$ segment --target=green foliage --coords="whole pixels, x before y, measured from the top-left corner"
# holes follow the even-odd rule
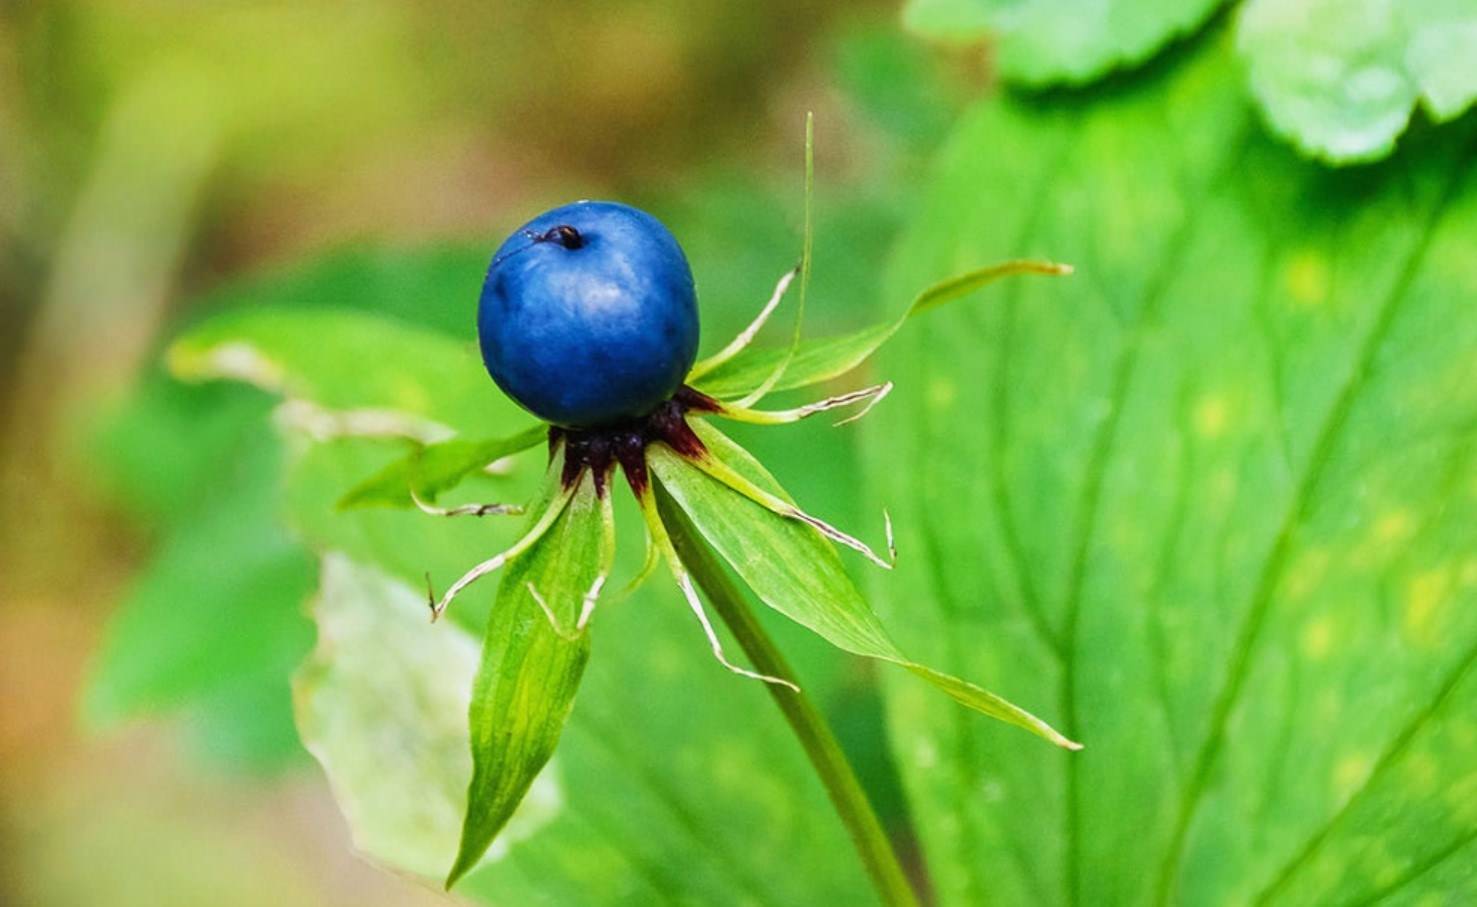
[[[844,335],[801,340],[791,357],[786,349],[751,347],[704,374],[693,383],[700,389],[718,398],[741,397],[762,386],[776,368],[784,366],[783,375],[771,386],[777,390],[795,389],[819,384],[848,373],[863,363],[895,334],[912,316],[968,295],[1003,278],[1023,274],[1056,275],[1070,272],[1070,268],[1044,261],[1012,261],[1001,264],[981,267],[930,286],[915,297],[896,319],[884,321]]]
[[[1050,703],[1084,753],[1052,753],[889,679],[889,719],[940,903],[1265,904],[1465,902],[1477,896],[1474,794],[1477,790],[1477,558],[1473,426],[1477,426],[1476,179],[1471,123],[1420,136],[1390,162],[1358,171],[1326,172],[1267,140],[1239,87],[1228,42],[1214,39],[1173,65],[1089,95],[985,102],[967,115],[945,148],[890,279],[898,291],[945,271],[963,258],[1049,253],[1079,266],[1072,280],[1011,283],[1001,306],[953,306],[917,320],[881,358],[880,370],[899,384],[888,415],[868,425],[869,487],[894,510],[902,556],[896,575],[873,583],[881,612],[907,649],[950,670]]]
[[[478,663],[479,647],[469,633],[428,625],[424,600],[409,587],[338,554],[324,558],[322,580],[311,609],[319,635],[314,653],[297,673],[294,684],[297,720],[305,745],[324,766],[359,850],[393,868],[433,878],[446,871],[447,855],[455,851],[472,764],[466,716]],[[530,798],[524,821],[533,828],[557,804],[557,789],[547,789]],[[521,836],[517,824],[509,837]]]
[[[483,862],[456,890],[479,901],[549,907],[564,904],[722,903],[737,897],[758,903],[801,903],[819,890],[848,903],[870,903],[836,823],[816,821],[829,807],[764,694],[714,668],[677,600],[652,600],[612,612],[599,623],[601,657],[592,661],[563,743]],[[428,624],[424,598],[411,586],[337,556],[325,558],[323,585],[312,609],[319,628],[319,649],[297,677],[298,715],[305,742],[324,766],[363,852],[392,869],[439,878],[456,848],[472,766],[466,717],[480,648],[477,638],[453,623]],[[804,864],[804,875],[784,870]]]
[[[1144,62],[1173,38],[1196,31],[1227,0],[1105,0],[1087,4],[1061,0],[908,0],[904,14],[905,24],[921,33],[951,40],[971,39],[998,32],[1000,72],[1008,79],[1021,85],[1080,84],[1089,82],[1112,70]]]
[[[1271,127],[1306,153],[1337,164],[1378,159],[1390,153],[1418,103],[1437,123],[1455,118],[1477,100],[1477,11],[1463,0],[1421,0],[1393,4],[1378,0],[1244,0],[1237,11],[1238,45],[1252,91]],[[1226,0],[1110,0],[1086,5],[1054,0],[909,0],[904,19],[920,33],[955,41],[997,34],[1001,75],[1020,86],[1082,85],[1117,69],[1145,62],[1174,38],[1198,32]]]
[[[263,768],[281,767],[299,753],[286,676],[311,647],[311,629],[301,609],[313,586],[312,558],[283,526],[282,453],[266,422],[271,400],[250,389],[220,384],[187,387],[156,373],[146,376],[134,394],[99,425],[90,441],[99,483],[159,536],[159,548],[112,619],[84,690],[84,717],[97,729],[154,712],[184,712],[197,745],[232,762]],[[305,324],[322,324],[319,308],[352,306],[447,327],[463,323],[451,307],[426,305],[426,299],[450,298],[476,282],[484,264],[481,254],[452,249],[409,255],[363,250],[335,253],[297,270],[248,281],[213,294],[205,308],[240,311],[241,325],[262,324],[246,313],[256,310],[280,314],[290,305]],[[389,548],[408,560],[429,547],[442,557],[459,550],[440,525]],[[301,363],[310,371],[323,365],[316,353],[333,344],[309,339],[284,362]],[[385,464],[385,454],[374,449],[357,451],[354,480]],[[362,389],[347,382],[324,402],[373,405]],[[450,338],[412,329],[409,343],[429,344],[437,352],[462,347]],[[388,329],[379,317],[350,313],[360,339]],[[344,529],[362,540],[384,525],[372,518],[348,523]],[[296,458],[294,473],[326,467],[323,456]],[[410,564],[416,578],[435,560]],[[303,498],[305,483],[296,483],[296,497]]]
[[[1248,0],[1240,17],[1238,43],[1248,67],[1250,84],[1272,127],[1308,153],[1336,162],[1382,158],[1393,149],[1396,137],[1404,131],[1417,104],[1437,123],[1455,118],[1477,100],[1477,7],[1462,0],[1411,0],[1393,4],[1370,0]]]
[[[608,573],[614,554],[614,530],[609,498],[597,499],[591,478],[585,476],[555,521],[527,553],[514,560],[504,573],[486,630],[480,665],[473,689],[469,715],[474,770],[466,798],[466,816],[456,861],[447,878],[447,888],[477,864],[517,808],[556,747],[570,713],[590,652],[590,634],[576,625],[584,599],[600,575]],[[529,526],[539,522],[550,501],[531,507]],[[550,483],[557,483],[559,460],[549,470]],[[534,596],[541,596],[550,613],[543,613]]]
[[[922,43],[907,40],[890,21],[883,23],[859,23],[841,31],[831,51],[832,64],[849,100],[889,137],[911,151],[929,152],[947,133],[963,102],[961,86],[947,79],[940,61]]]
[[[1046,723],[1004,699],[950,675],[908,659],[896,645],[844,571],[835,548],[811,527],[775,514],[716,481],[665,449],[656,447],[650,453],[651,470],[707,540],[763,602],[849,652],[897,664],[922,677],[965,706],[1027,730],[1061,746],[1075,747]],[[711,426],[698,421],[693,425],[711,455],[765,491],[785,499],[784,492],[759,462]]]
[[[176,376],[186,380],[230,379],[246,382],[312,408],[300,417],[311,434],[360,434],[438,440],[454,435],[507,432],[513,423],[530,421],[513,403],[493,389],[471,346],[437,331],[425,330],[393,319],[347,310],[250,307],[214,317],[178,339],[169,349],[168,364]]]
[[[371,503],[405,504],[406,464],[419,463],[427,496],[448,487],[489,448],[476,440],[439,443],[351,437],[356,428],[454,428],[473,437],[516,429],[525,416],[505,403],[475,362],[466,315],[486,262],[482,252],[434,251],[419,253],[347,252],[216,294],[214,305],[231,311],[187,334],[172,362],[196,378],[216,374],[221,349],[251,367],[233,372],[291,397],[272,420],[287,442],[287,462],[262,471],[252,500],[277,534],[322,555],[329,567],[317,608],[320,648],[301,688],[299,721],[369,853],[406,871],[445,873],[459,832],[436,819],[447,779],[425,791],[424,813],[359,757],[345,748],[352,734],[434,754],[447,748],[438,682],[415,675],[432,667],[433,652],[408,639],[409,615],[356,628],[343,626],[350,599],[361,598],[371,613],[385,597],[424,616],[424,573],[443,583],[516,538],[517,519],[447,520],[393,507],[340,510],[339,503],[369,476],[402,477],[401,492]],[[762,692],[716,667],[681,598],[655,583],[627,606],[603,610],[596,623],[602,655],[586,672],[581,696],[552,769],[533,789],[533,801],[558,804],[553,818],[511,850],[503,845],[457,889],[466,895],[529,904],[719,902],[738,896],[757,903],[801,903],[823,890],[849,903],[869,902],[850,849],[801,753]],[[174,475],[216,478],[247,449],[243,437],[271,446],[262,394],[215,384],[188,387],[160,382],[135,399],[103,443],[122,464],[110,486],[138,492],[140,512],[179,514],[178,522],[160,520],[165,552],[216,502],[170,485],[174,464],[149,460],[149,445],[192,458]],[[706,286],[705,315],[716,333],[749,317],[793,249],[793,234],[762,192],[715,193],[705,205],[674,217]],[[216,741],[233,729],[246,739],[258,715],[276,715],[279,740],[287,714],[286,663],[271,662],[251,675],[272,675],[250,711],[243,695],[228,703],[211,693],[209,675],[140,704],[137,709],[184,709]],[[833,263],[880,254],[887,208],[862,198],[836,207],[837,224],[818,245]],[[475,470],[457,485],[456,498],[526,502],[542,475],[543,452],[530,450],[489,476]],[[819,322],[841,328],[861,319],[862,269],[841,265],[816,282],[829,291],[816,310]],[[188,619],[223,642],[222,664],[251,666],[274,648],[253,634],[214,632],[209,613],[228,591],[207,587]],[[467,595],[440,624],[418,627],[453,638],[447,660],[486,624],[492,595]],[[312,580],[299,590],[263,590],[252,606],[297,620],[294,662],[307,652],[300,612]],[[841,674],[823,652],[799,647],[806,688],[823,699]],[[166,595],[143,612],[134,602],[119,612],[117,627],[137,623],[142,633],[175,600]],[[417,785],[415,773],[446,768],[441,759],[384,766],[407,785]],[[163,634],[155,640],[169,657],[191,657],[186,634]],[[845,469],[838,469],[817,484],[844,508]],[[878,728],[852,728],[875,761],[879,756]],[[474,373],[481,404],[462,394],[464,364]],[[224,539],[214,551],[215,562],[230,562],[238,542]],[[426,697],[390,696],[384,685],[398,680]],[[455,784],[455,815],[462,807],[470,765]],[[101,670],[95,686],[106,699],[116,671]],[[503,833],[509,844],[523,836],[517,815]],[[443,847],[436,866],[419,859],[437,841]],[[353,690],[377,664],[384,669],[377,681]],[[469,747],[462,707],[456,746]],[[169,412],[175,396],[195,401],[181,413]],[[228,525],[237,505],[211,512]],[[441,716],[406,714],[407,701]],[[418,847],[405,840],[412,829],[426,832]],[[416,420],[384,420],[388,412],[412,413]],[[345,632],[357,648],[328,644]],[[807,868],[803,877],[784,870],[796,860]],[[438,383],[452,392],[444,401],[428,386]],[[137,439],[139,449],[112,443],[116,438]]]
[[[340,505],[345,508],[377,505],[406,507],[414,503],[411,491],[424,502],[434,502],[441,492],[457,486],[466,478],[505,458],[545,442],[549,431],[544,424],[536,424],[522,432],[508,437],[479,441],[457,439],[425,445],[414,445],[410,453],[394,462],[354,487],[341,499]]]
[[[1070,93],[1010,94],[969,111],[942,152],[890,277],[890,300],[979,262],[1044,254],[1079,266],[1072,280],[1014,282],[912,322],[874,370],[899,390],[868,422],[866,495],[895,513],[902,556],[896,573],[874,575],[875,618],[821,538],[657,451],[652,470],[710,542],[764,603],[851,651],[902,663],[973,707],[1044,733],[1039,721],[956,676],[1011,690],[1088,747],[1072,756],[970,715],[897,671],[884,676],[889,727],[937,903],[1396,903],[1477,898],[1473,712],[1477,705],[1477,488],[1471,481],[1477,406],[1472,122],[1421,133],[1381,166],[1330,174],[1266,140],[1236,53],[1273,125],[1307,149],[1338,158],[1383,154],[1416,102],[1449,119],[1471,99],[1461,10],[1409,4],[1377,42],[1357,28],[1360,7],[1247,2],[1231,39],[1209,34],[1147,71]],[[115,429],[118,486],[162,526],[160,555],[115,623],[88,700],[93,716],[110,720],[186,702],[211,733],[282,742],[286,671],[308,648],[298,608],[312,582],[309,549],[323,560],[318,649],[300,676],[298,722],[368,853],[397,869],[439,877],[455,847],[468,783],[475,789],[458,870],[473,869],[458,892],[498,903],[867,903],[855,857],[763,690],[717,669],[681,599],[658,584],[596,616],[600,656],[551,626],[526,586],[531,578],[567,630],[601,553],[589,496],[488,595],[465,595],[440,625],[424,622],[423,574],[443,583],[519,537],[519,519],[445,520],[407,509],[410,496],[525,502],[542,477],[541,429],[499,396],[476,365],[466,317],[485,256],[456,249],[424,255],[347,254],[230,294],[252,307],[201,326],[174,349],[184,375],[244,377],[290,400],[277,414],[288,457],[264,436],[261,395],[155,387]],[[1206,20],[1218,4],[1099,3],[1096,19],[1051,2],[914,0],[909,21],[960,37],[1000,29],[1002,72],[1019,83],[1080,82],[1137,61]],[[852,373],[914,313],[974,290],[989,271],[930,289],[897,320],[856,330],[892,201],[837,203],[819,229],[814,303],[827,338],[802,344],[778,386],[791,389]],[[729,229],[685,232],[704,294],[706,346],[746,321],[794,250],[791,232],[758,193],[722,188],[681,203],[721,209]],[[842,510],[855,506],[844,432],[819,443],[740,438]],[[847,49],[851,78],[893,116],[925,73],[882,42]],[[760,385],[787,353],[745,353],[702,378],[706,391],[733,397]],[[769,492],[784,493],[738,445],[702,428],[719,459]],[[1385,94],[1347,91],[1350,71],[1388,77]],[[929,129],[937,110],[893,119],[899,134]],[[475,637],[492,639],[472,700]],[[802,666],[803,681],[834,676],[823,656]],[[1319,28],[1267,30],[1277,16],[1312,23]],[[1340,77],[1320,83],[1308,47]]]
[[[263,423],[264,404],[255,393],[237,388],[184,388],[155,377],[128,410],[112,415],[93,443],[110,453],[99,478],[138,514],[153,519],[164,535],[155,558],[134,580],[97,653],[84,694],[84,719],[95,729],[109,728],[124,720],[184,707],[195,719],[194,745],[237,762],[264,769],[283,765],[297,753],[286,678],[311,645],[311,632],[300,605],[313,587],[313,561],[286,533],[277,514],[280,450]]]

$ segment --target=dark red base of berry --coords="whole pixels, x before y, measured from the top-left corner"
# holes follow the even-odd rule
[[[573,429],[550,426],[549,446],[551,458],[562,440],[567,450],[560,478],[564,487],[572,487],[587,468],[594,478],[597,495],[603,496],[612,467],[618,462],[636,494],[643,493],[649,482],[645,453],[647,446],[655,442],[663,443],[680,455],[695,458],[706,454],[706,448],[687,423],[686,417],[688,412],[716,412],[720,407],[716,400],[684,385],[668,400],[647,416],[627,423],[596,429]]]

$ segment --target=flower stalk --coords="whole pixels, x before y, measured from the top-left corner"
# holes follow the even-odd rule
[[[681,561],[747,655],[756,671],[788,682],[796,686],[765,685],[807,755],[843,823],[882,903],[891,907],[919,907],[918,898],[896,853],[851,765],[822,714],[809,697],[800,691],[793,670],[754,616],[740,592],[679,506],[659,485],[654,489],[661,519]]]

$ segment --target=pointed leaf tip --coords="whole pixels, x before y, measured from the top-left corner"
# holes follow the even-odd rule
[[[606,508],[597,498],[591,482],[585,477],[549,528],[524,553],[507,563],[489,621],[469,714],[473,768],[458,854],[445,882],[448,889],[479,863],[554,752],[573,705],[590,651],[589,634],[562,635],[556,625],[576,626],[588,593],[609,563],[614,538],[607,531]],[[533,523],[542,520],[546,506],[560,498],[558,461],[550,468],[545,504],[531,509]]]
[[[782,349],[749,347],[695,374],[691,380],[698,389],[719,399],[752,401],[756,393],[801,388],[835,378],[861,365],[916,315],[968,295],[1006,277],[1022,275],[1065,276],[1074,273],[1074,266],[1045,260],[1016,259],[968,271],[938,282],[920,292],[898,317],[851,333],[802,341],[796,346]],[[802,300],[805,282],[802,274]]]
[[[810,524],[777,514],[765,501],[790,502],[790,498],[754,458],[708,423],[695,419],[693,427],[724,474],[740,478],[754,488],[752,495],[739,491],[699,465],[653,446],[649,460],[653,474],[705,539],[764,603],[848,652],[897,664],[923,679],[968,708],[1026,730],[1070,751],[1082,748],[1041,719],[996,694],[954,676],[912,661],[900,650],[845,572],[835,548]]]

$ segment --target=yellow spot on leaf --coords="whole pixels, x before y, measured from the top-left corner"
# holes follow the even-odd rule
[[[1412,792],[1422,792],[1434,790],[1440,777],[1440,767],[1436,760],[1428,752],[1417,752],[1408,758],[1405,765],[1404,772],[1405,780]]]
[[[1332,622],[1327,616],[1317,618],[1306,624],[1301,635],[1301,651],[1309,661],[1319,661],[1325,658],[1331,650],[1334,642],[1334,627]]]
[[[1460,583],[1464,586],[1477,586],[1477,558],[1470,558],[1463,563],[1460,573]]]
[[[1351,568],[1366,571],[1377,572],[1403,551],[1403,546],[1415,533],[1418,527],[1415,515],[1407,508],[1397,507],[1386,512],[1375,519],[1368,529],[1350,549],[1347,560]]]
[[[1202,438],[1215,439],[1223,435],[1229,422],[1230,408],[1226,399],[1219,395],[1209,395],[1198,401],[1193,415],[1195,430]]]
[[[1285,286],[1293,301],[1305,306],[1317,306],[1327,299],[1330,289],[1330,274],[1326,258],[1318,252],[1306,250],[1295,254],[1289,258],[1284,268],[1283,277]]]
[[[1371,768],[1372,763],[1367,755],[1360,753],[1349,753],[1339,758],[1334,767],[1332,780],[1336,792],[1341,798],[1349,795],[1363,783]]]
[[[1409,510],[1402,508],[1391,511],[1380,517],[1375,526],[1375,536],[1379,541],[1389,544],[1398,543],[1409,538],[1415,527],[1415,522]]]
[[[1326,574],[1330,561],[1330,556],[1327,548],[1311,548],[1296,560],[1290,569],[1286,580],[1285,591],[1286,597],[1293,600],[1304,599],[1317,589]]]
[[[1406,865],[1394,857],[1381,840],[1371,848],[1364,851],[1361,857],[1368,878],[1379,888],[1384,888],[1397,882],[1403,875],[1406,870]]]
[[[1423,645],[1435,645],[1441,642],[1443,606],[1451,585],[1451,571],[1447,568],[1436,568],[1421,573],[1412,578],[1407,584],[1402,608],[1403,628],[1408,639]]]
[[[1477,773],[1472,773],[1446,788],[1446,798],[1453,811],[1453,820],[1459,825],[1470,826],[1477,822]]]
[[[933,409],[945,409],[953,402],[956,396],[956,387],[952,381],[945,379],[936,379],[929,383],[927,394],[927,402]]]
[[[1221,468],[1211,475],[1209,482],[1210,501],[1219,509],[1224,509],[1234,501],[1237,490],[1237,481],[1236,474],[1229,469]]]

